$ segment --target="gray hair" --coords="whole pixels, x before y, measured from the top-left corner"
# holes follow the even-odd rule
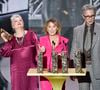
[[[14,19],[20,17],[18,18],[22,18],[21,15],[17,14],[13,14],[10,19],[12,23],[13,20],[14,22]]]
[[[85,4],[82,8],[82,13],[83,15],[85,11],[89,10],[93,10],[95,15],[96,15],[96,9],[93,5],[87,4]]]

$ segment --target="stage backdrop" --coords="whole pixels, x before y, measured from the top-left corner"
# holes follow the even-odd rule
[[[97,8],[96,19],[99,23],[100,21],[100,0],[0,0],[0,28],[3,28],[10,33],[13,33],[11,26],[10,18],[12,14],[17,13],[21,14],[24,20],[25,24],[25,29],[30,28],[34,31],[37,32],[38,37],[39,37],[45,34],[44,33],[42,30],[43,28],[43,24],[50,18],[55,18],[59,20],[62,26],[62,29],[61,34],[70,39],[69,47],[71,44],[73,37],[72,38],[73,32],[73,28],[78,25],[82,23],[83,22],[80,12],[81,14],[81,7],[85,4],[92,4]],[[9,60],[5,60],[5,58],[3,58],[0,62],[2,69],[1,74],[5,76],[3,77],[10,83],[8,79],[9,79],[10,74],[9,67]],[[77,84],[77,80],[74,84],[74,82],[69,83],[69,86],[71,85],[74,89],[75,84],[76,86],[76,90],[78,90]],[[67,83],[66,88],[66,90],[73,90],[70,87],[69,88]],[[6,75],[2,72],[6,72],[7,71],[9,71],[9,73],[7,72]],[[70,81],[71,80],[67,81],[70,82]],[[1,44],[1,40],[0,42]],[[8,57],[7,59],[9,59]],[[8,90],[10,90],[9,88]]]

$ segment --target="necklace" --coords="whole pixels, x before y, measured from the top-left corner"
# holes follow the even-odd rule
[[[15,37],[18,44],[21,45],[23,44],[25,35],[25,32],[23,32],[23,36],[19,38],[20,37]]]

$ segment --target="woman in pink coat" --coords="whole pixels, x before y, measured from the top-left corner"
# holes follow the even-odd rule
[[[40,38],[40,42],[41,50],[44,54],[44,57],[43,58],[45,63],[45,67],[49,70],[51,71],[52,69],[52,60],[51,56],[52,52],[52,48],[54,48],[55,52],[56,52],[60,55],[62,51],[67,51],[68,53],[68,41],[70,40],[64,37],[59,34],[61,29],[61,27],[58,21],[54,19],[49,19],[46,23],[44,27],[44,29],[46,33],[46,35],[41,37]],[[41,81],[40,82],[41,90],[52,90],[52,87],[48,80],[43,77],[40,78]]]

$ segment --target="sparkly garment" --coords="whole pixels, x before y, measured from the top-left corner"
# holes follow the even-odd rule
[[[0,55],[7,57],[10,57],[11,61],[10,61],[11,77],[11,83],[12,87],[11,90],[38,90],[38,78],[36,77],[29,77],[28,78],[27,73],[29,69],[29,68],[34,67],[35,69],[36,65],[36,59],[35,61],[36,55],[36,43],[38,42],[37,39],[36,34],[29,30],[25,36],[24,35],[23,43],[20,44],[17,42],[15,37],[12,38],[12,40],[6,43],[5,44],[1,49],[0,47]]]

